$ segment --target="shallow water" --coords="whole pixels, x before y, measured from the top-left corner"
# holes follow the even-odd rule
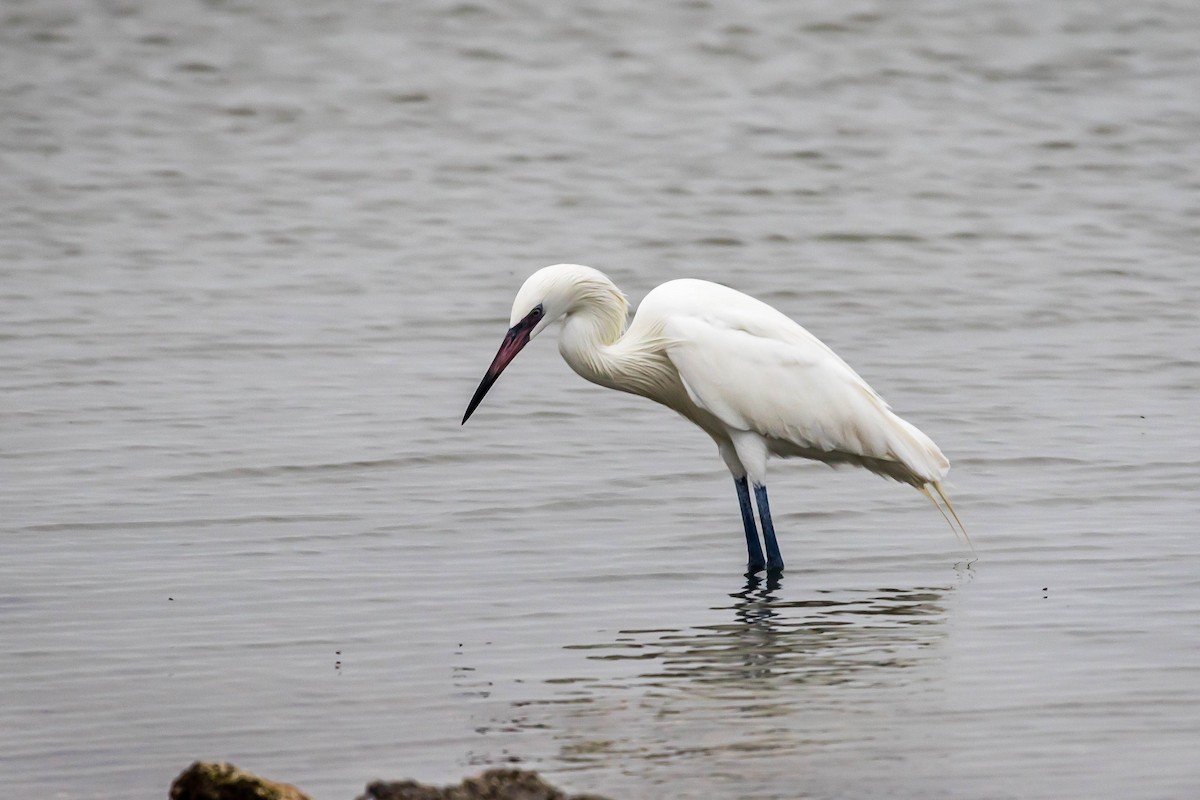
[[[193,758],[227,759],[325,798],[352,797],[372,777],[450,781],[488,765],[522,763],[575,790],[645,797],[1187,797],[1200,783],[1200,544],[1196,532],[1200,173],[1200,12],[1190,3],[861,3],[649,4],[331,3],[79,4],[38,0],[0,8],[0,780],[13,797],[156,797]],[[709,440],[660,407],[585,384],[560,361],[549,334],[526,350],[465,428],[458,421],[506,326],[512,294],[531,270],[561,260],[605,269],[636,301],[660,281],[686,275],[720,280],[775,304],[829,343],[951,457],[950,491],[977,544],[972,555],[917,493],[866,474],[784,462],[772,468],[772,503],[789,569],[779,582],[747,581],[734,489]]]

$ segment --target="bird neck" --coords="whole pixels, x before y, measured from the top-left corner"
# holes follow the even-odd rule
[[[559,340],[560,352],[570,367],[583,378],[599,385],[665,402],[674,395],[677,382],[661,347],[661,342],[655,331],[642,331],[634,337],[626,329],[627,304],[618,294],[613,300],[601,303],[592,303],[567,314]]]
[[[589,381],[614,388],[612,380],[620,370],[613,347],[620,339],[625,330],[627,306],[617,294],[611,298],[594,299],[569,312],[565,317],[559,340],[560,353],[573,370]]]

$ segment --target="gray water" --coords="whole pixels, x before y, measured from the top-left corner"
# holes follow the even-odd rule
[[[191,759],[225,759],[328,799],[353,797],[370,778],[450,781],[492,765],[523,764],[568,787],[624,798],[1185,798],[1200,786],[1200,431],[1196,396],[1200,383],[1200,7],[1191,2],[415,3],[4,1],[0,10],[0,778],[5,797],[156,798]],[[788,570],[779,581],[747,580],[734,488],[708,437],[654,404],[585,384],[560,361],[549,333],[520,356],[465,428],[458,420],[506,327],[513,293],[533,269],[564,260],[605,269],[636,303],[655,284],[685,275],[719,280],[777,305],[831,345],[952,459],[949,490],[977,545],[972,554],[917,492],[864,473],[775,461],[769,486]]]

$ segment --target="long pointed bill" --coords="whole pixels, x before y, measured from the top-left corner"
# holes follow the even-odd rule
[[[523,321],[508,331],[493,361],[490,365],[469,404],[463,417],[462,425],[468,420],[501,373],[520,351],[530,341],[530,330],[532,326],[525,325]]]

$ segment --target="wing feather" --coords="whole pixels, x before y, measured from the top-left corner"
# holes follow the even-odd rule
[[[766,439],[774,455],[802,455],[832,464],[852,463],[916,486],[942,478],[948,469],[948,462],[933,442],[918,429],[892,413],[886,402],[846,363],[811,333],[768,305],[726,287],[689,280],[692,296],[700,288],[708,303],[660,303],[658,317],[666,344],[666,354],[678,372],[691,401],[732,429],[757,433]]]

